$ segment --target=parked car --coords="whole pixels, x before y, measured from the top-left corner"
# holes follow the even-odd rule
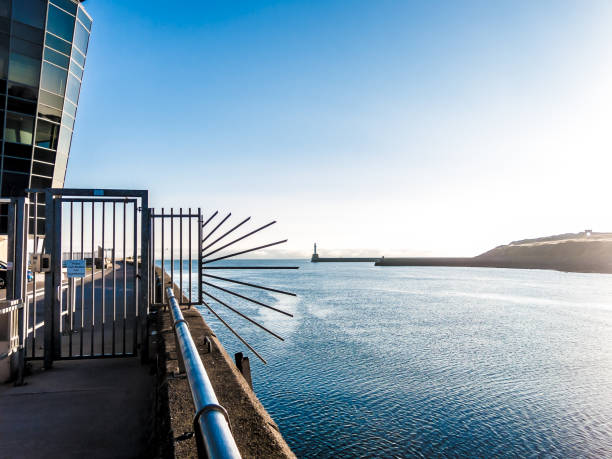
[[[0,289],[2,289],[6,288],[7,274],[7,263],[4,261],[0,260]],[[28,268],[26,275],[28,283],[29,281],[30,283],[33,279],[33,275],[32,271]]]

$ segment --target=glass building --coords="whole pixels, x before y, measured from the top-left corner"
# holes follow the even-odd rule
[[[1,134],[0,177],[0,193],[2,197],[22,196],[27,188],[63,187],[88,46],[92,20],[78,0],[0,0],[0,118]]]
[[[92,20],[78,0],[0,0],[0,197],[24,196],[26,188],[63,188],[90,35]],[[44,205],[39,205],[37,211],[30,209],[31,216],[36,214],[39,234],[44,231]],[[0,205],[0,234],[6,232],[8,205]],[[32,232],[34,220],[30,218]]]

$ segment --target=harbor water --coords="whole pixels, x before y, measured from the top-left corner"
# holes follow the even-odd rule
[[[299,265],[299,271],[214,271],[218,275],[296,292],[297,298],[235,285],[233,290],[294,314],[292,318],[210,289],[211,293],[286,338],[282,343],[212,300],[206,301],[264,356],[269,364],[262,364],[205,308],[200,309],[230,355],[241,351],[250,357],[255,392],[280,427],[281,432],[298,457],[604,457],[612,454],[612,275],[564,273],[554,271],[425,267],[375,267],[369,263],[319,263],[265,260],[257,264]],[[195,262],[192,273],[194,295],[197,283]],[[211,279],[212,283],[228,288],[225,282]],[[185,264],[183,283],[190,273]],[[245,260],[227,264],[254,264]]]

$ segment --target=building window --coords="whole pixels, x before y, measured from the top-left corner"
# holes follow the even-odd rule
[[[82,80],[83,74],[83,69],[73,60],[71,60],[70,65],[70,71],[75,74],[78,78]]]
[[[35,142],[36,146],[43,147],[51,149],[56,149],[59,135],[59,130],[60,126],[43,120],[39,120],[37,126],[36,134],[36,138]]]
[[[66,56],[47,47],[45,47],[44,59],[57,65],[64,68],[68,68],[70,60],[68,56]]]
[[[21,99],[17,99],[10,97],[8,97],[7,105],[7,109],[11,111],[17,112],[30,115],[35,115],[36,111],[36,103],[27,101]]]
[[[31,86],[38,86],[40,74],[40,60],[19,54],[15,53],[11,53],[10,57],[9,72],[9,80]]]
[[[41,29],[44,28],[44,22],[46,11],[46,2],[43,0],[18,0],[13,2],[13,20]]]
[[[28,188],[29,182],[29,176],[24,174],[4,173],[2,176],[2,196],[19,196],[23,194],[25,189]]]
[[[75,31],[74,45],[86,55],[88,47],[89,35],[88,31],[78,21],[77,23]]]
[[[39,103],[38,111],[38,115],[40,118],[44,118],[51,121],[59,123],[61,120],[62,112],[59,110]],[[42,101],[42,94],[41,96],[41,103]]]
[[[71,44],[51,34],[47,33],[46,38],[45,44],[50,47],[67,55],[70,55],[71,51]]]
[[[41,163],[34,161],[32,169],[32,173],[34,174],[41,175],[48,177],[53,177],[54,165],[52,164]]]
[[[34,120],[34,117],[20,115],[11,113],[7,113],[6,116],[5,140],[12,142],[30,145],[32,144]]]
[[[80,82],[71,74],[69,74],[67,88],[66,93],[66,97],[70,100],[76,104],[78,104],[79,93],[80,87]]]
[[[84,11],[80,8],[78,10],[77,17],[85,26],[88,31],[91,31],[92,23],[91,19],[90,19]]]
[[[8,94],[12,96],[18,97],[31,100],[36,101],[37,97],[38,89],[35,87],[25,86],[17,83],[9,82],[8,87]]]
[[[52,163],[54,163],[56,158],[56,152],[54,151],[36,147],[34,153],[34,159],[37,160]]]
[[[75,18],[51,4],[49,5],[47,27],[48,31],[66,40],[71,42],[73,38],[74,27],[75,23]]]
[[[52,3],[65,10],[71,13],[72,14],[76,14],[77,8],[77,4],[73,2],[70,0],[52,0]]]
[[[75,104],[74,104],[68,100],[66,100],[64,106],[64,111],[74,118],[76,118],[76,112],[77,108]]]
[[[32,155],[32,151],[31,146],[14,143],[9,142],[5,142],[5,146],[4,153],[5,155],[27,159],[31,159]]]
[[[66,112],[64,112],[62,118],[62,124],[66,127],[67,127],[71,130],[75,129],[74,128],[75,119],[72,117]]]
[[[63,107],[63,98],[54,94],[44,91],[40,91],[40,102],[44,104],[61,110]]]
[[[66,86],[67,71],[62,69],[47,62],[43,62],[43,69],[41,81],[41,88],[46,90],[63,96],[65,92]]]
[[[6,157],[5,155],[4,160],[4,170],[7,171],[17,172],[29,174],[30,172],[31,161],[29,160]]]

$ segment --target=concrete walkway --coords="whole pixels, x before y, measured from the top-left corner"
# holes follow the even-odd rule
[[[0,386],[0,458],[111,458],[126,458],[146,455],[152,423],[154,377],[149,375],[148,367],[142,366],[137,358],[115,358],[94,360],[56,362],[50,371],[38,371],[28,377],[24,386],[16,387],[7,384]]]
[[[0,458],[127,458],[149,456],[152,443],[155,377],[151,375],[149,366],[140,364],[140,357],[107,358],[102,359],[56,360],[50,370],[43,370],[40,361],[31,361],[32,373],[26,376],[24,386],[16,387],[11,383],[0,385]],[[68,356],[70,335],[75,356],[78,352],[81,334],[88,346],[91,342],[91,321],[95,311],[96,323],[104,324],[107,340],[101,345],[101,327],[96,327],[94,334],[94,353],[111,352],[113,315],[112,300],[115,295],[122,306],[123,283],[118,283],[115,293],[107,276],[105,302],[107,309],[102,316],[102,278],[97,272],[93,286],[96,294],[92,297],[92,276],[86,277],[84,287],[84,308],[86,333],[79,321],[77,334],[62,335],[62,355]],[[126,294],[128,304],[133,304],[133,273],[127,273]],[[123,335],[118,334],[116,339],[119,350]],[[77,306],[76,317],[82,317],[80,307]],[[126,337],[128,343],[132,342],[131,330]],[[91,347],[85,347],[84,354],[91,354]],[[133,320],[134,312],[129,310],[127,316]],[[81,288],[77,288],[78,299]]]

